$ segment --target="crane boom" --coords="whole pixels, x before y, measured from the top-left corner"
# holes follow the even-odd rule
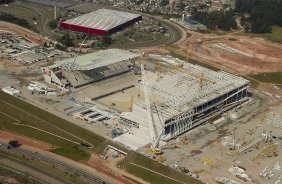
[[[158,140],[158,136],[155,123],[154,120],[151,108],[151,104],[150,104],[148,92],[147,85],[146,73],[145,72],[144,66],[145,65],[141,64],[141,68],[142,82],[144,92],[145,102],[145,103],[147,110],[148,121],[150,134],[151,138],[152,146],[155,147],[157,143],[156,141]]]

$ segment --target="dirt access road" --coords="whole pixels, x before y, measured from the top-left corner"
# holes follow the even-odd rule
[[[252,38],[248,36],[241,36],[233,34],[229,34],[220,36],[213,34],[205,34],[188,31],[187,30],[187,34],[193,34],[184,41],[179,44],[177,49],[172,49],[174,52],[191,57],[193,59],[206,63],[210,65],[218,68],[222,68],[226,71],[236,74],[242,75],[246,75],[269,72],[278,72],[282,71],[282,45],[275,44],[267,41],[260,38]]]
[[[40,45],[44,45],[45,42],[50,43],[54,43],[56,42],[48,38],[42,36],[30,30],[14,24],[6,22],[0,21],[0,30],[11,32],[21,36],[27,39],[32,42],[36,43]]]

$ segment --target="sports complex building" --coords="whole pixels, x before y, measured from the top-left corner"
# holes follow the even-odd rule
[[[104,9],[99,9],[99,10],[91,12],[69,20],[60,23],[60,27],[61,29],[65,29],[93,34],[95,34],[103,36],[115,33],[131,25],[136,22],[142,20],[142,16],[138,14],[130,13],[126,12],[122,12],[114,10]]]
[[[64,86],[67,84],[75,88],[77,88],[95,82],[115,76],[124,73],[131,71],[131,60],[141,55],[129,51],[117,49],[108,49],[104,50],[87,54],[64,60],[58,62],[53,65],[42,68],[42,72],[45,80],[48,84],[55,84],[59,86]]]

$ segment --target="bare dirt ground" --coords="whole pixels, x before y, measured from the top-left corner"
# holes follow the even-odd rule
[[[32,139],[21,135],[17,135],[17,134],[5,131],[0,131],[0,139],[8,141],[13,140],[17,140],[19,143],[20,144],[28,146],[47,151],[52,149],[56,149],[56,147],[50,144],[37,140]]]
[[[282,71],[282,46],[273,44],[256,38],[252,38],[245,36],[239,36],[227,35],[223,36],[203,35],[193,35],[177,46],[181,49],[175,51],[177,52],[186,55],[190,54],[191,58],[210,64],[218,68],[222,68],[223,67],[226,71],[242,75],[246,75],[258,73],[269,72]],[[211,47],[217,44],[224,44],[224,49],[222,49]],[[230,51],[230,49],[236,49],[235,52]]]
[[[170,51],[180,54],[210,65],[220,69],[222,68],[226,71],[236,74],[245,75],[268,72],[277,72],[282,71],[282,45],[275,44],[264,40],[260,38],[254,38],[247,36],[241,36],[230,33],[230,34],[220,36],[213,34],[204,34],[196,32],[191,31],[187,31],[187,34],[192,35],[184,40],[173,45],[167,47],[163,47],[148,49],[143,49],[147,53],[158,53],[166,54]],[[223,44],[223,49],[218,47],[217,44]]]

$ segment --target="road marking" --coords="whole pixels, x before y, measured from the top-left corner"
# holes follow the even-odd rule
[[[21,121],[17,119],[1,111],[0,112],[1,113],[14,120],[18,122],[19,124],[20,122]]]
[[[81,144],[77,142],[71,140],[58,135],[52,133],[38,128],[30,125],[23,124],[17,123],[12,123],[15,125],[19,126],[23,126],[35,129],[42,132],[49,134],[54,136],[65,140],[79,145]]]
[[[129,164],[139,167],[154,173],[163,176],[161,177],[165,177],[169,179],[170,179],[179,183],[185,184],[187,184],[183,182],[175,179],[167,176],[163,174],[159,173],[155,171],[142,166],[137,164],[135,164],[131,162],[129,162]]]

